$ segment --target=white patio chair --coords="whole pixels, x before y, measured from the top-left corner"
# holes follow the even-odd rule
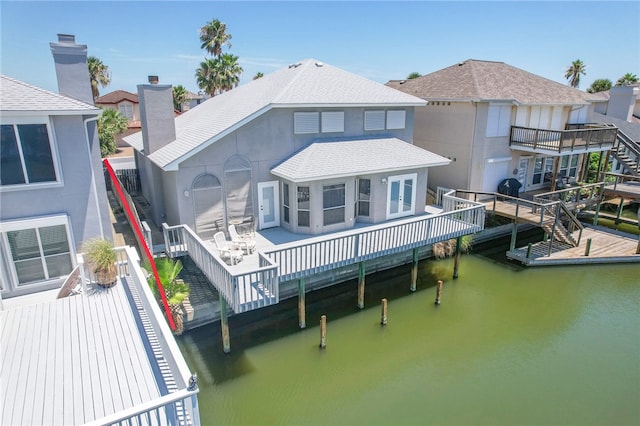
[[[233,243],[237,245],[240,249],[244,250],[247,254],[251,254],[255,250],[256,244],[255,240],[252,239],[248,236],[240,236],[238,233],[234,224],[230,224],[228,228],[231,239]]]
[[[243,254],[242,250],[238,249],[236,245],[229,241],[227,241],[225,236],[223,232],[219,232],[214,235],[214,241],[219,252],[221,258],[226,259],[233,265],[237,264],[238,262],[242,261]]]

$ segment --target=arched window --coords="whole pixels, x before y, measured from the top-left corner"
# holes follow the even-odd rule
[[[216,176],[209,174],[204,174],[197,177],[192,184],[192,192],[194,205],[195,225],[195,231],[200,238],[205,239],[212,239],[214,234],[219,231],[224,229],[224,210],[221,184],[219,180]]]
[[[224,166],[225,182],[225,191],[227,215],[227,221],[230,223],[239,222],[239,223],[251,221],[254,215],[252,203],[252,166],[249,160],[239,155],[235,155],[228,159]]]

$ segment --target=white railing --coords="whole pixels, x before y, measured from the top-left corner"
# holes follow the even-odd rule
[[[443,196],[443,214],[415,217],[372,226],[362,230],[352,230],[282,245],[263,252],[279,266],[278,274],[281,282],[313,275],[317,273],[400,252],[469,234],[479,232],[484,228],[485,208],[483,204],[454,197],[451,191]]]
[[[277,265],[270,259],[259,253],[259,267],[251,271],[239,272],[233,270],[199,237],[187,226],[183,225],[175,226],[169,226],[164,222],[163,229],[167,254],[172,257],[188,255],[218,291],[234,312],[239,313],[265,306],[271,305],[279,302],[279,291],[277,271]]]
[[[199,408],[197,398],[198,388],[174,338],[162,311],[155,298],[147,282],[145,273],[141,269],[139,257],[135,249],[129,246],[116,248],[119,285],[125,285],[134,315],[137,315],[149,340],[150,347],[153,353],[148,356],[160,364],[159,369],[162,373],[168,393],[158,398],[94,421],[90,425],[119,424],[169,424],[200,425]],[[80,253],[78,258],[83,280],[92,281],[93,275]]]

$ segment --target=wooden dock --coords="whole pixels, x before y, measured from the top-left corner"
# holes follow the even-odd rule
[[[629,263],[640,262],[640,256],[637,252],[639,242],[636,238],[603,228],[585,227],[580,243],[576,248],[569,245],[554,241],[549,255],[550,241],[543,241],[532,245],[527,258],[528,246],[515,249],[507,252],[507,258],[519,261],[528,266],[558,265],[577,264]],[[590,241],[589,256],[585,255]]]

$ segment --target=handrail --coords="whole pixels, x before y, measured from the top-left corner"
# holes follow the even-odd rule
[[[635,176],[616,173],[605,172],[603,174],[603,178],[606,186],[610,185],[610,183],[607,183],[607,177],[611,177],[614,178],[613,189],[616,190],[618,184],[628,181],[640,182],[640,176]]]
[[[573,200],[576,202],[583,200],[589,200],[596,199],[596,195],[601,196],[604,188],[605,182],[603,181],[597,183],[575,186],[568,188],[538,194],[533,197],[534,201],[542,203],[547,202],[557,201],[559,200],[567,202],[569,200]],[[584,190],[589,190],[589,196],[583,198],[581,195]]]
[[[335,268],[350,265],[370,259],[399,252],[480,231],[484,228],[485,208],[483,204],[455,197],[450,194],[456,191],[451,191],[443,196],[443,214],[420,216],[384,223],[361,229],[345,231],[334,234],[328,240],[326,236],[281,245],[264,251],[265,255],[273,259],[279,266],[279,277],[282,282],[304,277]]]
[[[543,150],[552,151],[560,153],[568,151],[573,151],[577,149],[587,150],[595,148],[601,149],[605,147],[613,146],[615,142],[618,129],[614,127],[593,127],[577,129],[563,130],[556,130],[533,128],[518,126],[511,126],[509,145],[514,145],[532,148],[534,150]]]
[[[167,251],[181,254],[187,254],[215,287],[234,312],[239,313],[247,310],[246,303],[251,302],[256,303],[258,307],[279,302],[279,289],[277,275],[277,264],[267,257],[259,253],[259,267],[247,272],[236,272],[220,258],[212,247],[208,246],[195,232],[185,225],[170,226],[163,222],[163,232],[165,236],[165,244]],[[257,285],[262,286],[261,291],[269,297],[268,301],[263,297],[252,297],[251,288]],[[174,247],[178,247],[177,252]]]

